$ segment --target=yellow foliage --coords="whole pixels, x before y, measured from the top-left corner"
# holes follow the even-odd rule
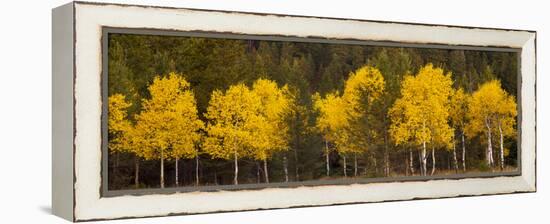
[[[241,158],[246,157],[250,157],[259,160],[269,159],[274,152],[288,150],[288,137],[289,128],[285,118],[290,115],[294,103],[287,86],[279,88],[276,83],[270,80],[262,79],[258,79],[254,83],[251,89],[243,84],[233,85],[225,92],[218,91],[214,91],[205,115],[209,120],[207,131],[208,135],[203,146],[205,151],[213,157],[227,159],[237,155]]]
[[[468,110],[468,106],[469,94],[465,93],[463,89],[459,88],[458,90],[453,91],[450,102],[450,119],[452,126],[456,128],[463,129],[465,125],[466,119],[466,115]]]
[[[254,131],[255,127],[266,122],[259,112],[262,105],[260,97],[252,92],[248,87],[243,84],[231,85],[225,92],[217,90],[213,91],[205,116],[209,121],[206,130],[208,134],[203,145],[203,150],[215,158],[229,159],[233,156],[244,157],[254,155],[251,149],[253,144],[255,135]]]
[[[313,95],[314,105],[314,109],[319,112],[316,125],[326,140],[331,141],[336,145],[336,150],[340,153],[358,153],[366,150],[368,143],[362,133],[367,132],[368,127],[362,126],[358,120],[368,116],[368,107],[383,94],[385,82],[382,75],[378,69],[368,66],[364,66],[351,73],[345,84],[344,92],[341,97],[338,92],[327,94],[324,99],[317,94]]]
[[[288,88],[286,85],[281,88],[278,87],[276,83],[270,80],[262,79],[257,79],[253,85],[252,92],[260,98],[261,103],[260,114],[263,118],[259,122],[255,123],[257,131],[254,132],[256,141],[253,142],[255,158],[259,160],[264,160],[270,157],[273,152],[288,150],[289,128],[286,119],[291,113],[293,100]]]
[[[443,70],[439,68],[435,68],[429,64],[420,69],[416,76],[406,76],[402,82],[401,93],[401,97],[397,99],[392,107],[389,111],[389,116],[391,120],[390,134],[397,145],[411,143],[417,144],[428,143],[449,148],[451,147],[453,133],[453,129],[448,125],[450,106],[449,100],[452,92],[452,81],[450,73],[444,74]]]
[[[143,101],[143,111],[135,117],[137,122],[133,134],[134,142],[137,146],[136,153],[146,159],[171,158],[194,158],[197,154],[196,146],[199,142],[201,138],[199,130],[204,127],[202,121],[198,118],[196,104],[194,95],[190,89],[190,85],[182,76],[175,73],[171,73],[166,77],[156,77],[148,89],[152,97]]]
[[[499,123],[503,131],[503,136],[510,137],[514,137],[516,132],[515,130],[517,111],[517,105],[515,101],[515,97],[507,93],[501,87],[500,81],[496,80],[492,80],[481,85],[479,89],[471,95],[472,96],[468,102],[468,111],[467,113],[468,123],[466,127],[466,135],[470,138],[474,137],[480,134],[486,135],[488,125],[494,133],[497,133]]]
[[[108,130],[109,140],[108,147],[110,152],[121,152],[130,150],[131,145],[129,143],[128,139],[126,138],[132,127],[131,123],[127,119],[127,110],[132,104],[127,102],[124,95],[120,94],[114,94],[108,98]]]
[[[365,66],[360,68],[356,71],[351,73],[349,77],[346,81],[343,96],[344,100],[347,102],[350,109],[349,113],[353,117],[361,116],[365,109],[361,104],[366,100],[366,104],[370,104],[381,96],[384,91],[385,85],[384,79],[380,71],[373,67],[369,66]]]
[[[347,108],[346,110],[347,105],[345,101],[340,97],[338,92],[330,93],[325,96],[325,98],[321,98],[318,93],[313,96],[314,104],[314,108],[319,112],[319,116],[317,118],[316,126],[324,136],[326,140],[333,141],[336,139],[337,133],[349,124],[348,119]]]

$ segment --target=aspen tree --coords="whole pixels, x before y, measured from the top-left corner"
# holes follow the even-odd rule
[[[442,69],[433,67],[432,63],[421,68],[416,76],[407,76],[402,83],[401,93],[401,97],[396,100],[389,112],[389,116],[391,120],[390,133],[397,146],[411,142],[421,146],[421,151],[420,158],[422,175],[427,175],[427,170],[426,164],[427,156],[427,144],[438,145],[450,145],[453,129],[448,125],[449,115],[449,100],[452,89],[451,73],[444,74]]]
[[[515,98],[502,89],[500,81],[496,80],[492,80],[481,85],[478,90],[473,93],[468,103],[468,111],[467,115],[468,121],[466,129],[466,134],[471,138],[483,134],[487,141],[487,146],[485,154],[487,165],[493,167],[494,165],[492,137],[497,131],[498,133],[500,142],[499,146],[500,168],[504,170],[504,137],[513,137],[516,132],[515,128],[517,112],[517,106],[515,102]]]
[[[167,77],[156,77],[148,89],[151,97],[143,101],[143,111],[137,116],[136,131],[137,141],[142,149],[139,153],[146,159],[160,159],[160,187],[164,188],[165,184],[164,177],[164,162],[170,159],[193,158],[197,156],[196,147],[200,138],[199,130],[204,126],[198,118],[195,100],[194,96],[190,89],[190,84],[178,74],[174,73],[170,73]],[[176,182],[178,180],[176,171]]]
[[[465,128],[467,121],[468,101],[470,96],[461,88],[454,91],[451,97],[450,108],[451,106],[450,114],[450,118],[451,124],[460,134],[462,153],[461,160],[462,158],[462,168],[465,173],[466,169],[466,155],[465,132]],[[453,136],[453,158],[454,162],[455,170],[458,170],[458,164],[456,153],[456,142]]]
[[[265,124],[265,119],[260,115],[261,103],[261,99],[243,84],[231,85],[225,92],[216,89],[213,93],[205,116],[208,120],[206,128],[207,135],[203,145],[204,151],[214,158],[232,159],[234,163],[234,176],[233,183],[237,186],[239,170],[238,161],[241,158],[254,156],[252,149],[255,143],[256,139],[254,139],[258,124]]]
[[[316,122],[316,126],[318,130],[322,133],[325,143],[326,174],[328,176],[330,176],[330,163],[329,158],[330,154],[329,141],[335,141],[340,138],[342,139],[341,131],[349,126],[348,116],[348,112],[346,108],[347,105],[345,101],[340,97],[338,92],[328,94],[322,99],[318,93],[313,96],[314,105],[314,109],[319,112]]]
[[[289,127],[286,121],[287,117],[291,114],[291,108],[292,100],[289,93],[288,86],[278,87],[274,81],[263,79],[259,79],[254,82],[252,89],[252,93],[258,96],[261,104],[259,115],[263,118],[254,123],[256,131],[252,132],[255,140],[251,143],[254,149],[254,157],[258,160],[263,161],[265,182],[269,183],[268,168],[267,160],[275,153],[288,150],[289,131]]]

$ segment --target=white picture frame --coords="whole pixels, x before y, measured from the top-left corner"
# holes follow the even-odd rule
[[[52,199],[53,213],[70,221],[80,221],[189,214],[314,206],[435,198],[503,194],[536,191],[536,32],[532,31],[385,22],[300,16],[259,14],[145,6],[73,2],[53,10],[53,82],[53,162]],[[109,197],[102,195],[102,65],[102,36],[104,27],[153,30],[222,32],[235,34],[288,36],[301,38],[314,37],[366,41],[379,41],[418,44],[449,45],[468,47],[504,47],[520,49],[521,104],[519,128],[521,139],[520,175],[477,178],[444,179],[340,185],[304,186],[289,188],[271,188],[230,191],[156,193],[140,195],[121,195]]]

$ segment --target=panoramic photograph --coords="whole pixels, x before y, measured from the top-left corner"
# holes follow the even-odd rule
[[[165,188],[255,184],[268,186],[272,183],[343,181],[350,183],[371,179],[419,176],[429,178],[463,175],[500,174],[518,171],[518,53],[513,51],[497,51],[489,49],[448,49],[423,46],[384,47],[365,44],[335,43],[328,40],[293,42],[282,40],[232,39],[214,35],[200,37],[112,33],[108,35],[107,58],[107,94],[106,139],[108,190],[154,189]]]

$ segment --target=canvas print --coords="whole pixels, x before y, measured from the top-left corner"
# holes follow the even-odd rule
[[[519,172],[518,97],[518,52],[512,49],[462,49],[455,47],[414,45],[392,46],[325,41],[269,40],[243,36],[236,38],[219,35],[151,35],[124,33],[110,33],[108,38],[106,115],[106,177],[108,190],[156,189],[169,188],[200,190],[204,188],[215,189],[225,186],[283,186],[287,183],[301,184],[358,183],[370,180],[391,181],[398,177],[437,178],[485,175],[501,175]]]

